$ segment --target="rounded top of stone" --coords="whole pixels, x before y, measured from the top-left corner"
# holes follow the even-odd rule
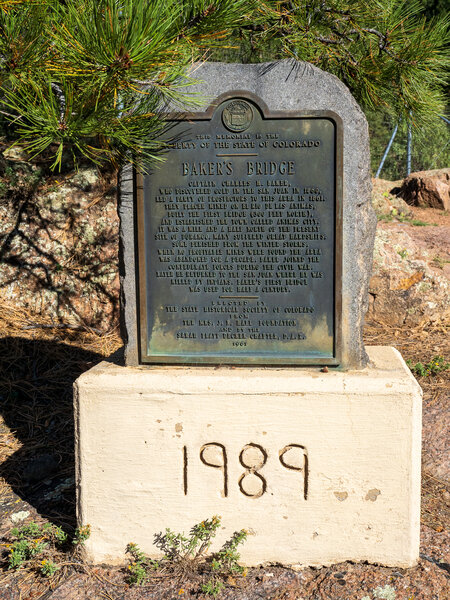
[[[204,109],[224,90],[246,90],[256,94],[264,100],[270,109],[291,110],[312,104],[316,110],[332,110],[341,115],[354,111],[364,118],[363,113],[347,86],[336,76],[309,63],[286,58],[281,61],[247,64],[212,62],[194,63],[189,75],[196,80],[195,93],[205,98]]]

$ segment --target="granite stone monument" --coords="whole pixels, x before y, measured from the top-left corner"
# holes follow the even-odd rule
[[[153,170],[150,176],[136,178],[130,168],[123,173],[120,200],[123,245],[122,296],[126,365],[150,362],[179,363],[327,364],[350,368],[362,368],[367,361],[362,342],[362,324],[367,305],[367,293],[376,220],[370,202],[369,146],[366,119],[345,86],[336,77],[322,76],[311,65],[287,61],[273,65],[203,65],[195,73],[202,82],[195,89],[206,99],[204,111],[166,117],[174,125],[168,135],[179,136],[163,168]],[[194,325],[182,325],[190,320]]]
[[[366,119],[347,88],[335,77],[308,64],[284,62],[257,65],[203,64],[196,69],[197,91],[205,105],[194,112],[167,113],[169,147],[164,165],[143,175],[125,167],[121,177],[119,205],[121,224],[121,302],[125,357],[123,363],[105,361],[81,376],[75,384],[78,521],[91,524],[92,534],[86,545],[87,558],[95,562],[123,562],[126,544],[132,540],[151,556],[157,556],[153,535],[167,527],[186,532],[195,523],[219,513],[223,519],[218,545],[237,529],[246,528],[251,534],[241,553],[246,565],[274,562],[290,565],[323,565],[346,560],[363,560],[406,567],[417,561],[419,537],[421,391],[396,349],[383,347],[363,348],[362,331],[376,222],[370,200],[369,145]]]

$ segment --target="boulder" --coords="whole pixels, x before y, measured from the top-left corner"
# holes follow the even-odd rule
[[[399,189],[403,181],[391,181],[378,178],[372,178],[372,204],[379,219],[382,219],[387,217],[406,216],[410,216],[412,212],[410,206],[401,198],[392,193],[391,189]]]
[[[429,323],[446,322],[450,317],[450,282],[444,272],[430,267],[433,253],[423,248],[414,237],[414,227],[404,224],[379,223],[377,230],[374,251],[373,272],[369,288],[369,306],[367,317],[374,320],[381,321],[394,326],[413,326]]]
[[[408,204],[423,207],[428,207],[446,210],[450,210],[450,168],[436,170],[424,171],[413,173],[405,178],[399,190],[395,189],[391,191],[404,199]]]
[[[33,164],[7,159],[14,175],[0,180],[6,190],[0,206],[0,245],[2,249],[0,260],[0,302],[19,305],[32,313],[47,317],[56,323],[90,327],[107,332],[117,324],[119,287],[118,264],[118,220],[115,198],[115,177],[111,176],[111,182],[100,180],[96,169],[84,169],[72,176],[59,176],[29,191]]]

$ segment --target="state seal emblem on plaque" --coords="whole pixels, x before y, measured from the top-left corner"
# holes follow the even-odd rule
[[[237,132],[245,131],[250,125],[253,119],[253,111],[250,104],[243,100],[235,100],[226,106],[222,113],[222,121],[226,128],[232,131]]]

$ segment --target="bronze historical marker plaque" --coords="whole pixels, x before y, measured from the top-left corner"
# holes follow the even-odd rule
[[[185,114],[174,118],[170,136],[177,136],[164,164],[147,176],[138,177],[138,235],[141,363],[297,364],[339,364],[340,342],[341,218],[342,136],[340,118],[329,112],[270,112],[261,100],[248,93],[237,91],[220,97],[206,113]]]

